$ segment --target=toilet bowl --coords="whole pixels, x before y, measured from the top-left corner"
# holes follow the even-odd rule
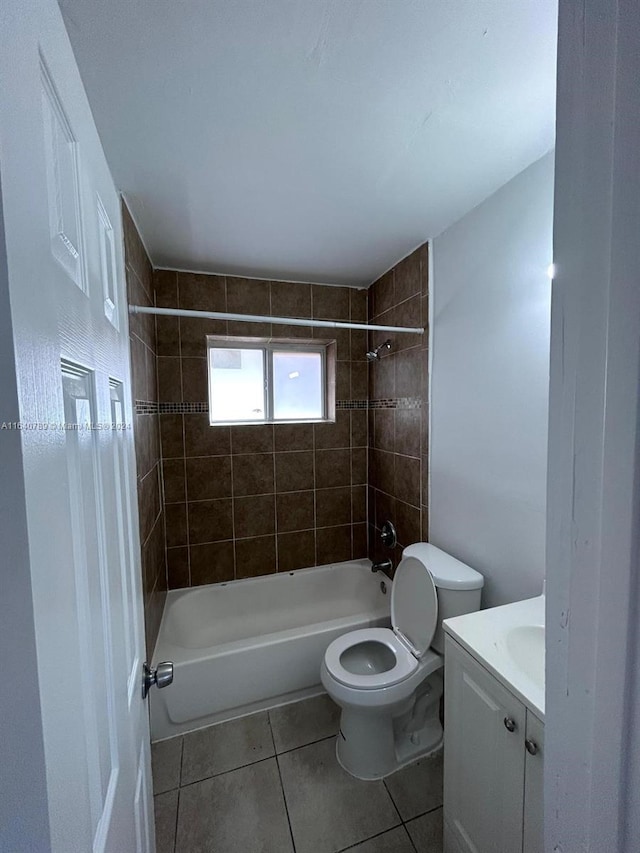
[[[440,702],[443,690],[443,650],[442,619],[479,609],[483,578],[479,573],[428,543],[417,543],[405,549],[392,583],[391,596],[391,628],[364,628],[343,635],[328,645],[321,668],[321,680],[327,692],[342,709],[336,752],[339,764],[356,778],[369,780],[383,778],[403,766],[437,750],[442,745],[443,733],[440,717]]]

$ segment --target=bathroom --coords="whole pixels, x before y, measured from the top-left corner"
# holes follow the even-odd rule
[[[307,622],[291,644],[309,643],[312,625],[338,617],[335,600],[309,614],[305,593],[297,603],[281,602],[263,632],[255,628],[272,598],[258,587],[243,603],[209,604],[206,619],[219,625],[218,644],[237,637],[241,620],[253,645],[266,633],[267,658],[233,649],[231,668],[222,663],[220,648],[211,669],[200,669],[181,645],[197,646],[196,659],[214,640],[195,640],[197,613],[187,610],[179,628],[187,643],[158,637],[163,610],[169,624],[167,592],[277,574],[282,589],[290,572],[337,563],[344,574],[362,559],[399,561],[406,545],[431,540],[484,574],[484,605],[490,606],[533,597],[542,590],[544,549],[551,241],[553,200],[553,153],[546,154],[434,240],[422,244],[365,289],[153,270],[126,205],[124,209],[129,304],[192,311],[429,328],[426,335],[233,321],[165,315],[136,315],[132,315],[131,335],[137,434],[154,437],[136,444],[149,661],[173,660],[175,684],[151,696],[157,850],[197,850],[209,840],[214,849],[248,849],[258,835],[270,849],[287,849],[288,826],[297,851],[357,849],[440,851],[442,827],[442,768],[440,752],[373,783],[348,779],[333,757],[337,709],[320,690],[318,661],[331,639],[374,622],[389,603],[374,602],[369,622],[342,623],[319,634],[320,649],[308,652],[312,673],[295,651],[277,650],[273,632],[287,628],[287,608],[304,609]],[[296,339],[336,337],[335,423],[210,426],[207,406],[206,335]],[[281,801],[270,803],[254,824],[240,818],[250,798],[260,802],[263,785],[282,787]],[[395,526],[397,545],[383,545],[380,531],[387,520]],[[317,602],[325,585],[340,587],[340,579],[328,575],[308,596]],[[205,803],[210,802],[227,817],[209,823]],[[304,820],[312,803],[322,803],[317,823]],[[344,797],[353,805],[347,820],[338,807]],[[282,779],[261,776],[271,763]],[[276,689],[284,669],[296,675]],[[233,611],[225,637],[225,608]],[[366,355],[386,341],[375,359]]]
[[[431,336],[341,329],[337,338],[335,424],[274,424],[254,426],[209,426],[207,411],[206,334],[257,336],[238,322],[167,316],[132,317],[131,342],[138,433],[155,437],[136,444],[145,589],[148,659],[160,660],[176,650],[153,654],[167,591],[365,559],[399,561],[404,546],[431,540],[484,574],[484,604],[489,607],[538,595],[544,575],[544,545],[551,241],[553,200],[553,154],[542,157],[429,244],[423,244],[365,289],[201,275],[152,269],[132,220],[124,207],[129,303],[173,309],[228,312],[390,325],[425,324]],[[203,726],[218,720],[197,714],[181,730],[202,732],[169,738],[181,731],[158,723],[155,751],[158,849],[171,850],[177,822],[178,849],[187,849],[197,807],[191,801],[207,773],[213,778],[223,770],[190,770],[195,747],[217,757],[214,741],[206,746]],[[428,759],[377,784],[395,802],[412,841],[400,837],[395,811],[383,823],[369,825],[382,806],[369,791],[361,832],[379,836],[380,849],[438,849],[433,840],[441,830],[441,763]],[[302,702],[268,712],[277,744],[283,721],[308,731],[309,745],[289,731],[298,748],[282,758],[325,762],[333,744],[336,714],[324,697],[310,699],[286,689],[281,692]],[[240,757],[227,769],[229,785],[244,765],[273,754],[271,744],[252,743],[257,733],[228,722],[229,734],[254,744],[255,758]],[[261,337],[309,336],[310,328],[280,326],[259,324]],[[301,824],[296,850],[332,849]],[[393,798],[393,792],[413,783],[425,789],[424,805]],[[363,840],[349,824],[342,839],[328,839],[324,814],[322,835],[339,850]],[[389,519],[396,529],[398,544],[390,549],[381,542],[381,527]],[[309,799],[332,803],[325,788],[309,792]],[[377,360],[367,361],[367,351],[389,339]],[[267,727],[267,712],[256,711],[252,725]],[[209,730],[212,738],[224,739],[224,724]],[[179,790],[186,817],[176,820]],[[434,340],[434,363],[429,371],[429,340]],[[247,839],[237,841],[237,849],[246,849]],[[430,383],[432,422],[428,425]],[[430,274],[439,286],[429,289]]]
[[[572,155],[602,125],[596,105],[578,133],[572,125],[572,29],[566,0],[556,3],[441,8],[430,3],[214,3],[184,13],[140,4],[29,0],[33,14],[7,17],[2,130],[4,222],[0,273],[7,271],[6,357],[15,367],[3,427],[9,476],[23,488],[1,522],[18,566],[6,607],[7,649],[23,636],[7,674],[22,686],[8,704],[7,767],[15,768],[1,825],[7,850],[314,853],[446,853],[578,849],[578,839],[620,839],[595,849],[633,850],[632,761],[615,732],[632,729],[633,575],[624,543],[635,535],[627,510],[635,486],[631,435],[610,424],[634,422],[634,301],[625,291],[604,310],[598,284],[615,265],[594,250],[600,223],[585,214],[610,198],[605,182],[584,187],[584,163],[608,156],[625,173],[625,134]],[[590,738],[589,762],[579,760],[580,736],[613,712],[607,760]],[[609,640],[589,627],[616,606],[621,615]],[[595,806],[615,794],[621,810],[615,820]],[[601,583],[604,565],[616,567],[617,584]],[[596,526],[602,539],[566,532]],[[600,434],[596,398],[607,405]],[[598,91],[601,103],[624,85]],[[613,710],[606,695],[626,696]],[[586,16],[595,34],[605,25]]]

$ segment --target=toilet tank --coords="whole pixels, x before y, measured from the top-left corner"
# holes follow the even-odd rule
[[[411,556],[417,558],[427,567],[433,578],[438,597],[438,625],[431,646],[437,652],[444,654],[444,632],[442,626],[442,620],[479,610],[484,579],[481,574],[469,566],[429,543],[416,543],[404,549],[403,556]]]

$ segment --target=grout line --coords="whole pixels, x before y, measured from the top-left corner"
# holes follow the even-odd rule
[[[282,750],[276,753],[279,756],[288,754],[297,750],[305,748],[309,746],[324,742],[331,739],[335,740],[338,734],[332,734],[327,736],[287,749]],[[315,696],[310,698],[316,698]]]
[[[405,821],[403,822],[408,823],[417,819],[433,813],[439,810],[444,808],[442,802],[440,805],[436,806],[418,814],[413,816]]]
[[[177,838],[178,826],[180,807],[180,802],[181,798],[180,793],[180,788],[178,788],[177,793],[176,812],[174,830],[174,835],[172,849],[173,853],[175,853],[177,845]]]
[[[400,827],[404,828],[404,824],[401,822],[389,827],[381,832],[375,834],[375,835],[364,838],[354,844],[349,846],[345,848],[340,848],[339,853],[346,853],[346,851],[352,850],[367,842],[380,837],[391,831]]]
[[[195,500],[181,500],[168,502],[168,505],[172,505],[181,504],[186,502],[192,504],[208,503],[215,502],[230,501],[233,499],[230,494],[225,497],[207,498],[203,498]],[[247,497],[255,497],[270,496],[271,492],[266,495],[240,495],[235,498],[238,500]]]
[[[272,741],[274,750],[274,756],[277,755],[277,750],[275,742],[275,738],[273,733],[273,729],[271,721],[271,710],[275,709],[268,709],[266,712],[267,716],[267,720]]]
[[[403,828],[405,832],[412,849],[416,852],[414,853],[419,853],[415,844],[414,843],[410,833],[409,832],[406,823],[403,823]]]
[[[293,852],[296,853],[296,846],[292,828],[287,799],[282,777],[278,754],[276,754],[275,757],[283,799],[290,835]],[[271,735],[273,740],[273,731]],[[274,741],[274,750],[275,748],[275,739]]]
[[[217,454],[205,454],[185,455],[186,460],[207,459],[221,459],[232,454],[227,453],[221,453]],[[164,461],[169,461],[182,458],[182,456],[168,456]],[[174,415],[183,416],[185,413],[168,413]],[[198,414],[207,414],[205,413],[195,413]]]
[[[226,542],[235,542],[266,538],[270,538],[276,535],[271,533],[269,534],[261,534],[245,537],[239,537],[235,539],[210,540],[201,542],[194,542],[188,547],[197,547],[203,545],[218,544]],[[286,531],[285,533],[297,534],[305,532],[312,532],[316,528],[307,528],[303,530],[296,530]],[[174,550],[178,548],[187,547],[184,545],[173,545],[168,547],[168,550]],[[350,525],[343,524],[341,525],[333,525],[329,528],[320,528],[321,530],[330,529],[334,527],[346,527]],[[168,506],[174,506],[177,504],[171,504]],[[296,571],[292,569],[286,571]],[[310,567],[300,567],[303,568],[312,568]],[[336,562],[343,562],[341,561],[333,561]]]
[[[421,853],[418,850],[417,846],[414,842],[412,837],[407,828],[407,824],[436,811],[444,807],[440,805],[428,811],[415,816],[403,822],[403,827],[407,833],[408,837],[413,849],[417,853]]]
[[[162,517],[162,507],[160,512],[155,516],[148,535],[144,541],[141,541],[141,551],[145,547],[150,540],[159,521]]]
[[[183,769],[184,749],[184,735],[182,735],[181,738],[180,764],[179,781],[179,789],[182,785],[182,773]]]
[[[388,787],[384,778],[382,780],[385,789],[392,803],[400,821],[404,823],[402,816],[396,803]]]
[[[173,791],[178,791],[180,787],[181,787],[179,783],[176,787],[169,788],[169,789],[158,792],[154,792],[153,795],[154,799],[157,797],[166,795],[167,794],[175,792]]]
[[[143,281],[143,277],[139,273],[137,268],[131,259],[126,261],[125,265],[137,280],[145,295],[153,307],[155,304],[155,293],[153,285],[153,268],[152,271],[152,282],[151,284],[152,290],[150,294],[147,290]]]
[[[227,770],[197,779],[180,786],[180,790],[205,782],[209,780],[222,777],[231,773],[251,767],[265,762],[275,758],[275,755],[270,755],[265,757]],[[206,731],[206,729],[196,730],[199,731]]]

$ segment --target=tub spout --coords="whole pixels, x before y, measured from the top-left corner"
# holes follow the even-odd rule
[[[392,579],[393,569],[393,565],[391,559],[387,558],[387,559],[372,564],[371,571],[375,573],[379,571],[383,572],[391,581]]]

